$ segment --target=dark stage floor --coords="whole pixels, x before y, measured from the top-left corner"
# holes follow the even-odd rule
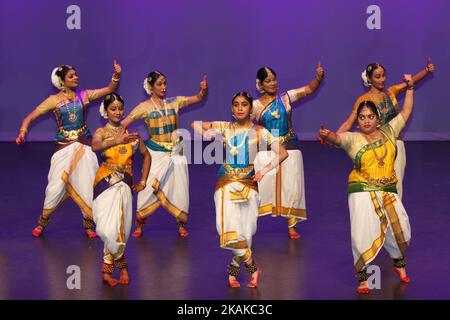
[[[85,237],[81,223],[81,214],[73,202],[67,200],[53,216],[52,222],[41,239],[32,238],[31,234],[41,210],[52,149],[52,143],[30,143],[20,148],[11,143],[1,143],[2,153],[0,164],[4,170],[1,176],[0,208],[0,299],[174,299],[178,300],[201,299],[441,299],[450,299],[450,277],[448,272],[450,263],[450,218],[449,214],[450,180],[450,142],[408,142],[404,200],[412,224],[412,240],[408,257],[408,271],[413,281],[408,285],[401,284],[391,270],[391,261],[383,250],[374,263],[381,267],[381,289],[372,291],[368,296],[358,297],[355,290],[357,284],[352,263],[349,220],[346,190],[346,180],[351,167],[351,161],[342,150],[322,146],[314,142],[303,142],[308,220],[300,225],[301,240],[288,240],[285,219],[266,217],[260,218],[253,248],[255,258],[263,270],[262,280],[258,289],[230,289],[227,284],[226,266],[230,259],[230,252],[220,249],[215,226],[213,195],[217,166],[190,165],[191,199],[189,231],[192,235],[187,239],[180,239],[177,234],[174,218],[161,209],[150,218],[143,239],[130,238],[126,251],[131,279],[130,285],[111,288],[102,283],[100,269],[103,244],[100,239],[89,240]],[[69,265],[78,265],[81,269],[81,290],[69,290],[66,285],[67,275],[66,270]]]

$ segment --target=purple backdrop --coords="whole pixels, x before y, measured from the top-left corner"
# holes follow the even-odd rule
[[[256,96],[255,81],[256,70],[261,66],[269,65],[277,71],[281,91],[305,85],[314,77],[316,62],[320,59],[326,71],[326,79],[318,93],[296,104],[293,120],[301,139],[313,139],[321,122],[334,130],[346,119],[356,98],[365,90],[361,83],[360,74],[367,63],[376,61],[384,64],[388,71],[388,84],[399,82],[403,73],[414,73],[425,67],[427,57],[431,55],[438,71],[417,87],[415,110],[407,130],[406,139],[450,140],[449,105],[450,59],[450,29],[448,19],[450,4],[449,0],[381,1],[349,0],[286,1],[239,0],[141,1],[41,1],[5,0],[0,3],[0,90],[2,98],[0,104],[0,140],[15,139],[23,117],[50,94],[55,92],[50,81],[50,71],[59,64],[73,64],[78,70],[81,88],[96,88],[106,85],[111,78],[113,58],[117,58],[124,71],[119,93],[125,97],[127,112],[146,97],[142,84],[144,77],[153,69],[162,70],[169,78],[169,96],[197,94],[202,74],[208,74],[210,94],[204,103],[182,111],[179,126],[187,128],[192,120],[230,120],[230,98],[236,91],[247,90]],[[50,114],[38,120],[32,126],[27,140],[53,140],[55,123]],[[372,3],[381,7],[381,30],[370,30],[366,27],[367,9]],[[81,30],[69,30],[66,25],[68,5],[77,4],[81,10]],[[100,102],[91,104],[88,120],[91,131],[103,124],[97,110]],[[143,133],[143,122],[135,127]]]

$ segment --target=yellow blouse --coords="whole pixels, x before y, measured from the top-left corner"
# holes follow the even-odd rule
[[[339,135],[341,142],[341,146],[354,161],[354,168],[349,176],[348,183],[348,193],[370,191],[383,191],[396,192],[395,186],[397,179],[394,168],[394,164],[396,155],[396,138],[406,124],[400,113],[387,124],[383,125],[380,129],[383,135],[383,139],[372,143],[368,142],[361,133],[355,132],[346,132]]]
[[[124,177],[120,174],[127,173],[132,177],[132,157],[138,148],[139,146],[139,139],[127,144],[122,144],[111,147],[102,152],[102,156],[105,160],[100,166],[95,178],[94,186],[100,181],[106,178],[110,180],[114,178],[114,173],[119,173],[117,176],[118,181]],[[103,140],[109,140],[114,138],[113,133],[105,127],[105,128],[100,129],[95,133],[101,135]],[[114,181],[107,181],[111,184],[114,184]]]

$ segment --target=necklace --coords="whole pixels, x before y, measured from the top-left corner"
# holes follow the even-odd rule
[[[167,124],[167,107],[165,99],[163,99],[163,102],[164,114],[155,102],[152,96],[151,99],[150,99],[154,107],[159,113],[161,116],[161,120],[163,124],[163,125]]]
[[[227,141],[228,146],[231,148],[230,153],[233,156],[235,156],[239,154],[239,150],[245,143],[246,139],[249,134],[250,130],[252,127],[252,126],[248,128],[247,129],[244,136],[243,136],[242,140],[238,146],[233,146],[235,145],[231,144],[232,137],[229,139]],[[238,129],[236,125],[234,124],[233,123],[234,128],[233,128],[234,130]]]
[[[382,93],[383,97],[382,101],[378,101],[375,97],[373,93],[369,91],[369,95],[372,101],[376,105],[379,112],[385,114],[389,111],[388,104],[387,94],[384,91],[380,93]]]
[[[76,122],[78,118],[75,104],[75,94],[72,90],[71,93],[67,93],[65,92],[63,93],[66,99],[69,101],[67,105],[67,110],[69,114],[68,118],[71,123]],[[72,106],[72,110],[71,112],[71,108]]]
[[[114,137],[122,133],[124,128],[124,127],[120,126],[122,125],[116,127],[112,125],[108,122],[105,127],[105,128],[112,137]]]
[[[261,115],[268,107],[269,109],[270,104],[272,104],[275,100],[276,104],[276,110],[275,110],[269,113],[275,118],[278,119],[281,117],[279,113],[279,108],[278,101],[277,97],[275,98],[269,102],[264,106],[264,105],[260,100],[260,102],[264,107],[263,112],[262,110]]]
[[[365,138],[370,148],[374,154],[378,162],[378,166],[382,168],[385,164],[384,160],[387,155],[387,151],[386,142],[384,138],[381,140],[383,140],[382,142],[384,149],[384,154],[380,157],[375,150],[373,143],[371,143],[366,135],[364,135]]]
[[[124,127],[121,126],[121,125],[117,127],[113,126],[109,123],[106,124],[105,128],[111,137],[115,137],[123,133],[124,131]],[[123,155],[127,153],[127,148],[125,144],[121,144],[120,146],[119,144],[119,153]],[[108,136],[107,139],[109,138]]]

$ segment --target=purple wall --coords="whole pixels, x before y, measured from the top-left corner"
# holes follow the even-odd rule
[[[0,140],[11,140],[16,137],[22,118],[50,94],[55,92],[50,81],[50,72],[57,65],[67,63],[75,66],[80,75],[80,88],[95,88],[106,85],[111,78],[113,58],[117,58],[123,69],[122,83],[119,92],[125,97],[127,112],[146,97],[142,85],[143,78],[153,69],[162,70],[169,78],[169,96],[197,94],[202,74],[208,74],[210,93],[206,103],[181,111],[180,127],[188,127],[192,120],[230,120],[230,98],[236,91],[247,90],[256,96],[255,81],[256,70],[261,66],[268,65],[277,70],[280,89],[285,90],[305,85],[314,77],[316,61],[320,59],[326,71],[326,80],[317,94],[298,103],[293,118],[295,127],[303,140],[313,138],[321,122],[334,129],[346,119],[356,98],[365,91],[359,76],[368,62],[379,61],[388,69],[388,84],[399,82],[403,73],[414,73],[425,67],[427,57],[431,56],[437,67],[436,74],[417,86],[415,110],[407,130],[407,139],[450,139],[449,103],[450,99],[450,26],[449,22],[450,0],[402,0],[388,1],[342,0],[292,1],[233,0],[95,1],[3,0],[0,5],[0,90],[2,98],[0,104]],[[53,140],[55,123],[49,114],[32,125],[28,140]],[[373,3],[381,7],[381,30],[370,30],[366,27],[367,7]],[[68,30],[66,26],[67,6],[75,4],[81,8],[81,30]],[[99,102],[91,104],[88,121],[91,131],[104,124],[98,114]],[[136,127],[143,132],[143,122]]]

